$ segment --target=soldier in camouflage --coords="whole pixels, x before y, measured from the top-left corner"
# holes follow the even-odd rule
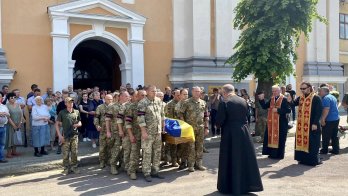
[[[111,174],[116,175],[119,173],[117,169],[117,162],[120,161],[121,154],[122,140],[124,136],[123,127],[122,129],[123,123],[123,116],[118,113],[122,110],[123,110],[124,105],[123,104],[127,102],[129,96],[128,92],[124,91],[120,93],[119,99],[119,103],[115,103],[108,108],[106,119],[106,123],[107,137],[111,138],[112,142],[113,142],[111,150],[111,157],[110,164]]]
[[[112,148],[113,142],[110,137],[107,137],[106,123],[105,118],[106,120],[106,113],[108,109],[112,104],[113,99],[112,95],[106,95],[105,98],[105,103],[98,106],[95,113],[94,120],[94,124],[97,129],[100,133],[99,140],[99,156],[100,168],[104,168],[108,162],[110,157],[110,149]]]
[[[177,145],[177,156],[180,161],[179,161],[180,163],[179,170],[185,169],[187,167],[187,163],[189,154],[189,143],[183,143]],[[179,120],[184,118],[180,116],[180,109],[182,105],[182,103],[186,101],[188,98],[188,90],[186,89],[181,89],[180,92],[180,101],[176,104],[175,108],[175,112]]]
[[[256,107],[255,114],[255,119],[256,123],[255,126],[255,134],[256,136],[260,136],[260,140],[258,142],[262,143],[264,139],[264,134],[267,127],[267,123],[268,111],[267,109],[263,109],[260,104],[259,101],[255,101],[255,109]],[[257,94],[260,94],[264,92],[262,90],[261,92]],[[257,98],[257,97],[258,96],[254,97]]]
[[[78,110],[73,109],[73,105],[74,103],[72,98],[68,97],[64,100],[67,108],[59,112],[56,122],[55,126],[56,132],[58,136],[61,143],[63,143],[63,163],[64,169],[63,174],[69,174],[70,170],[74,173],[79,173],[77,160],[78,144],[78,133],[77,128],[82,126],[80,116],[80,114]],[[63,129],[63,136],[60,131],[60,127],[64,128]],[[69,154],[71,154],[71,163],[69,160]]]
[[[178,116],[175,110],[175,107],[180,100],[180,90],[175,90],[173,91],[174,97],[171,101],[166,104],[165,109],[165,115],[167,118],[178,119]],[[174,167],[178,167],[177,152],[177,145],[173,144],[166,143],[166,147],[168,147],[170,152],[171,166]]]
[[[194,166],[196,166],[196,169],[203,171],[206,169],[203,165],[202,161],[203,155],[203,145],[204,137],[209,133],[208,124],[209,122],[207,105],[205,101],[200,99],[201,91],[201,87],[192,87],[192,97],[183,102],[179,114],[180,118],[192,126],[194,130],[195,136],[195,142],[190,143],[190,151],[188,161],[188,170],[191,172],[195,171]]]
[[[126,117],[125,115],[129,109],[131,104],[136,101],[137,95],[137,91],[134,91],[134,89],[129,89],[128,92],[131,97],[130,96],[131,100],[129,101],[127,101],[123,104],[119,113],[119,116],[122,117],[123,121],[122,123],[124,132],[124,136],[122,139],[123,160],[124,164],[124,168],[128,175],[130,175],[129,171],[129,167],[131,148],[131,143],[130,138],[128,132],[126,128]],[[127,93],[123,93],[121,94],[125,94]]]
[[[142,90],[140,90],[132,96],[132,102],[126,110],[125,115],[125,127],[127,131],[127,134],[129,138],[131,146],[130,154],[128,171],[130,178],[130,179],[135,180],[137,179],[136,172],[139,167],[139,163],[141,144],[141,133],[140,128],[137,122],[138,112],[137,108],[138,106],[138,102],[143,99],[146,95],[146,91]]]
[[[156,86],[151,85],[146,88],[147,96],[139,102],[137,107],[138,111],[138,116],[137,120],[139,124],[141,131],[142,139],[141,144],[143,151],[143,155],[142,168],[145,179],[148,183],[152,181],[151,176],[153,177],[162,179],[163,177],[158,174],[159,170],[161,154],[161,132],[163,131],[164,123],[164,110],[163,105],[161,100],[155,96],[156,94]]]

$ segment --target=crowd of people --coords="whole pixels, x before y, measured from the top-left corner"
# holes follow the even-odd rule
[[[237,90],[231,85],[226,85],[219,89],[215,87],[211,96],[204,92],[204,88],[196,86],[191,89],[166,87],[163,92],[152,85],[146,86],[139,86],[134,90],[130,84],[120,87],[120,90],[113,92],[101,90],[98,87],[74,90],[71,85],[61,91],[53,92],[52,88],[47,88],[46,92],[42,94],[38,86],[34,83],[26,99],[21,96],[19,90],[15,89],[10,92],[8,86],[3,86],[0,96],[0,163],[4,163],[14,156],[21,156],[16,147],[17,145],[30,146],[34,147],[34,156],[39,157],[49,154],[46,148],[58,154],[63,153],[64,174],[79,173],[77,159],[78,142],[91,142],[91,148],[99,148],[99,162],[102,169],[109,165],[111,174],[117,175],[122,167],[133,181],[137,179],[136,173],[141,170],[146,181],[151,182],[153,178],[164,178],[159,172],[161,166],[169,164],[181,170],[186,168],[190,172],[207,170],[203,165],[204,138],[208,135],[210,130],[212,136],[222,135],[220,154],[220,163],[221,171],[228,170],[226,163],[231,164],[229,157],[236,156],[237,160],[252,161],[248,167],[238,164],[231,169],[242,175],[245,170],[254,171],[245,179],[254,178],[249,182],[243,182],[243,186],[232,190],[228,183],[230,177],[219,171],[218,189],[222,192],[231,192],[259,191],[263,189],[257,166],[256,158],[252,155],[245,156],[237,152],[238,146],[244,146],[246,150],[255,153],[249,138],[255,134],[262,138],[263,146],[262,153],[273,159],[284,159],[285,145],[290,121],[294,122],[297,116],[296,133],[295,160],[302,164],[315,166],[322,163],[319,154],[339,154],[339,141],[337,137],[339,119],[337,98],[330,94],[330,86],[326,84],[321,85],[317,93],[309,82],[302,82],[300,87],[302,94],[298,97],[290,84],[285,87],[272,86],[272,96],[269,100],[265,100],[263,91],[255,93],[254,98],[250,97],[245,89]],[[177,144],[165,141],[165,118],[181,119],[193,127],[195,137],[195,141]],[[257,121],[256,134],[250,131],[249,126],[252,121]],[[235,137],[241,138],[241,141],[230,142]],[[331,139],[333,150],[327,150]],[[319,152],[321,137],[323,146]],[[299,108],[296,116],[295,112],[295,106]],[[2,153],[5,147],[8,154]],[[238,179],[232,179],[233,183],[238,182]],[[26,109],[29,115],[24,115]],[[244,185],[254,186],[254,189]],[[288,116],[292,112],[292,119]],[[239,133],[233,133],[240,129]]]

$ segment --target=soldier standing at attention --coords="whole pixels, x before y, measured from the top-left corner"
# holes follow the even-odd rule
[[[99,140],[99,157],[100,167],[101,169],[105,167],[110,157],[110,150],[112,146],[112,144],[110,138],[111,137],[107,137],[106,123],[105,118],[106,120],[106,113],[108,109],[112,104],[113,99],[112,95],[109,94],[105,96],[105,103],[102,104],[97,107],[96,112],[94,118],[94,124],[96,128],[99,132],[100,133]]]
[[[175,90],[173,91],[174,97],[170,102],[166,104],[165,109],[165,116],[168,118],[177,119],[179,118],[175,110],[175,107],[180,100],[180,92],[179,90]],[[170,144],[166,142],[166,146],[168,146],[170,150],[171,162],[172,163],[171,166],[174,167],[178,167],[177,154],[177,145],[173,144]]]
[[[156,97],[156,86],[150,85],[147,89],[147,96],[138,103],[138,116],[137,120],[139,124],[141,131],[142,139],[141,144],[143,151],[143,155],[142,168],[145,179],[147,182],[151,182],[152,180],[151,176],[157,178],[163,179],[163,177],[158,174],[159,170],[161,154],[161,133],[164,127],[164,109],[162,103],[160,99]]]
[[[116,167],[117,163],[120,159],[122,142],[122,138],[124,137],[123,127],[122,129],[123,123],[123,119],[122,115],[119,114],[122,109],[123,105],[122,104],[126,103],[128,100],[129,95],[127,91],[121,91],[119,99],[119,103],[115,103],[108,107],[108,111],[106,113],[106,125],[107,137],[112,139],[111,140],[111,158],[110,160],[111,174],[115,175],[119,174]]]
[[[192,97],[183,103],[180,109],[180,114],[182,119],[193,127],[195,135],[195,142],[190,143],[190,147],[188,161],[188,170],[191,172],[195,171],[194,164],[198,170],[203,171],[206,169],[202,164],[203,152],[203,144],[204,138],[209,132],[209,121],[207,105],[205,101],[200,99],[201,91],[201,87],[192,87]]]
[[[131,145],[130,136],[126,128],[125,119],[126,116],[125,115],[127,111],[130,107],[132,103],[136,101],[137,97],[137,91],[134,91],[134,89],[128,89],[128,92],[131,97],[131,100],[126,102],[123,104],[122,105],[118,116],[119,116],[120,119],[122,119],[122,124],[124,132],[124,136],[122,139],[123,158],[124,163],[125,171],[127,171],[127,174],[130,175],[129,170],[129,166],[131,149]]]
[[[138,168],[139,164],[140,151],[141,147],[141,132],[139,126],[137,122],[138,111],[137,108],[139,101],[143,99],[146,95],[146,91],[142,90],[139,90],[138,92],[134,94],[132,98],[132,102],[126,110],[125,115],[125,125],[130,142],[131,147],[130,154],[128,171],[127,172],[129,173],[130,179],[135,180],[137,179],[136,172]]]
[[[183,143],[177,145],[177,156],[179,160],[180,158],[180,163],[179,170],[185,169],[187,166],[187,162],[189,154],[189,143]],[[183,120],[184,118],[182,114],[181,116],[180,109],[182,105],[188,98],[188,90],[186,89],[181,89],[180,92],[180,101],[176,104],[175,108],[175,112],[179,119]]]
[[[63,174],[69,174],[70,170],[74,173],[79,173],[77,166],[77,162],[78,140],[78,132],[77,128],[82,126],[81,122],[80,115],[79,111],[73,108],[74,100],[68,96],[65,101],[67,108],[59,112],[56,122],[55,126],[57,135],[58,135],[60,141],[63,145],[63,163],[64,169]],[[60,127],[64,128],[63,129],[63,136],[60,131]],[[69,165],[69,154],[71,154],[71,162]]]

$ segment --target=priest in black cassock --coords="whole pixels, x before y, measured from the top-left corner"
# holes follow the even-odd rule
[[[291,112],[291,109],[287,99],[284,95],[281,94],[281,90],[279,86],[276,85],[272,87],[272,96],[269,101],[265,102],[264,98],[264,94],[260,94],[258,98],[260,104],[263,109],[268,109],[267,126],[266,131],[265,129],[263,148],[262,154],[274,159],[283,159],[285,152],[285,145],[287,136],[288,128],[288,120],[286,114]]]
[[[248,106],[245,100],[234,93],[234,87],[230,84],[225,84],[222,89],[223,93],[224,101],[219,104],[216,122],[217,127],[221,127],[221,138],[219,160],[218,180],[217,187],[220,193],[238,195],[250,192],[256,192],[263,191],[263,187],[260,175],[253,143],[250,134],[248,130],[247,121]]]
[[[295,153],[295,159],[301,164],[315,166],[322,163],[319,156],[319,152],[321,132],[320,121],[321,116],[323,108],[321,98],[313,92],[313,89],[311,84],[307,82],[302,82],[300,88],[302,95],[293,101],[288,100],[292,105],[298,106],[298,113],[296,130]]]

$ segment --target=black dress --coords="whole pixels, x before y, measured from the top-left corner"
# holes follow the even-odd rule
[[[310,131],[309,134],[309,152],[297,151],[296,148],[296,141],[295,142],[295,160],[296,160],[301,164],[313,166],[320,164],[319,150],[320,146],[321,132],[320,119],[322,112],[322,108],[323,110],[321,99],[319,96],[315,95],[313,96],[312,103],[310,119],[310,126],[308,127],[312,127],[313,124],[317,125],[317,130],[315,131]],[[292,103],[296,106],[298,106],[300,97],[299,97]]]
[[[281,104],[280,108],[278,109],[279,119],[279,137],[278,148],[272,148],[268,147],[268,126],[266,126],[266,130],[265,130],[263,146],[262,154],[265,155],[269,155],[269,158],[280,159],[284,159],[285,150],[285,146],[288,130],[288,120],[286,116],[286,114],[291,112],[291,109],[286,98],[287,97],[284,97]],[[263,109],[269,109],[271,100],[266,102],[263,100],[258,101]]]
[[[230,96],[226,102],[220,102],[217,115],[217,126],[222,128],[219,162],[218,179],[217,188],[221,193],[228,194],[236,194],[234,195],[244,194],[250,192],[256,192],[263,191],[263,187],[259,171],[254,147],[247,125],[247,104],[245,100],[237,96]]]

